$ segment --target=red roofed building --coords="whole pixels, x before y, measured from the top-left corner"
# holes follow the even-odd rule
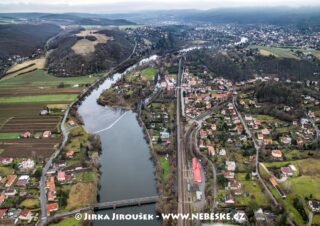
[[[58,171],[57,178],[58,181],[65,181],[66,180],[65,176],[65,172],[61,171]]]
[[[201,166],[197,159],[195,158],[192,159],[193,167],[194,181],[197,183],[201,183],[202,179],[201,178]]]
[[[49,217],[51,213],[58,210],[59,208],[58,203],[54,202],[56,203],[48,203],[47,206],[47,214]]]

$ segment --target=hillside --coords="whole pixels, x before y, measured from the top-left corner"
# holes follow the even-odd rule
[[[6,25],[0,25],[0,57],[7,57],[12,55],[29,56],[34,53],[37,48],[42,48],[47,40],[51,37],[60,32],[61,30],[57,25],[51,24],[35,24],[37,25],[29,24],[10,24]]]
[[[109,69],[109,68],[118,64],[125,59],[132,53],[133,47],[133,41],[129,39],[125,32],[118,30],[102,30],[100,31],[92,30],[87,31],[75,30],[60,36],[49,43],[48,48],[52,50],[47,59],[47,67],[49,72],[61,76],[72,76],[89,74]]]

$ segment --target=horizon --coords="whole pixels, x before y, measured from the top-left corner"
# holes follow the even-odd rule
[[[43,3],[37,0],[30,0],[26,1],[14,0],[9,3],[4,0],[0,0],[0,13],[70,13],[74,12],[79,13],[92,13],[96,14],[109,13],[134,13],[146,11],[189,10],[202,10],[227,9],[246,8],[250,9],[261,8],[291,8],[289,9],[305,8],[320,7],[320,2],[313,0],[307,0],[302,2],[297,0],[281,0],[279,1],[273,0],[266,2],[256,2],[252,0],[244,0],[240,1],[238,0],[216,1],[215,2],[208,0],[201,1],[201,4],[194,0],[185,1],[179,0],[174,1],[162,0],[153,1],[147,0],[127,0],[114,2],[114,0],[109,1],[93,0],[89,3],[82,0],[70,0],[66,1],[56,0],[49,3]]]

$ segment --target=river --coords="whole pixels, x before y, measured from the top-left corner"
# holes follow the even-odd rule
[[[134,112],[109,107],[105,107],[98,105],[96,100],[104,90],[108,88],[118,80],[124,74],[116,74],[110,78],[107,79],[83,101],[78,110],[83,119],[85,127],[90,133],[96,133],[100,135],[102,146],[102,153],[100,157],[101,169],[101,176],[100,180],[101,188],[99,192],[100,196],[100,202],[111,201],[151,196],[157,195],[153,164],[150,158],[150,154],[148,146],[144,138],[143,130],[139,125]],[[161,222],[157,220],[152,221],[94,221],[93,225],[99,226],[102,225],[123,226],[127,225],[140,226],[146,225],[151,226],[160,226]],[[114,213],[148,213],[155,214],[155,205],[145,205],[147,206],[123,208],[115,210],[101,211],[97,213],[108,213],[109,216]],[[156,55],[142,61],[142,63],[148,61],[156,59]],[[132,70],[135,66],[128,69]]]

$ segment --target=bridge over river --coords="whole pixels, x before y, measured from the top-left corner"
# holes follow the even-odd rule
[[[157,203],[156,202],[159,200],[159,196],[152,196],[148,197],[137,198],[122,200],[98,203],[85,207],[71,211],[57,214],[48,218],[47,223],[51,222],[55,220],[74,215],[81,212],[96,210],[101,210],[114,209],[133,206],[138,206]]]

